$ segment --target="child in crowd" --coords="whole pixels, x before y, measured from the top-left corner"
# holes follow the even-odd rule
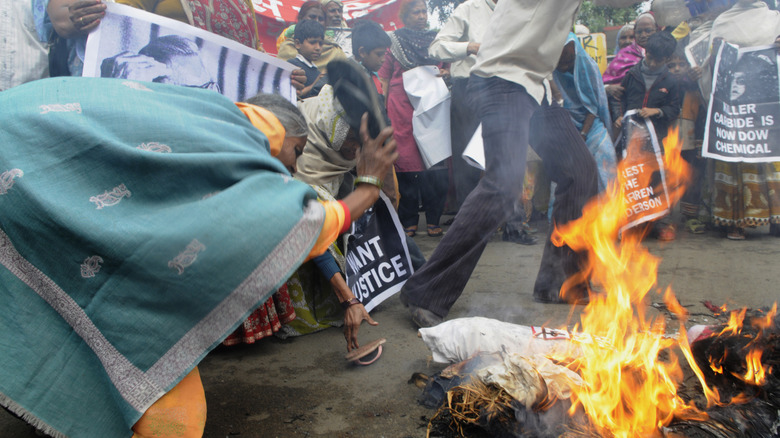
[[[672,122],[676,120],[680,112],[681,99],[680,88],[677,80],[668,70],[667,66],[676,47],[676,39],[666,32],[657,32],[649,37],[645,46],[646,52],[645,58],[635,66],[631,68],[622,81],[624,92],[621,102],[623,114],[632,109],[638,109],[641,117],[651,119],[659,142],[666,137],[668,129]]]
[[[676,49],[667,65],[669,71],[679,84],[682,95],[682,107],[678,119],[673,123],[678,129],[682,149],[681,155],[690,165],[692,173],[691,179],[681,200],[680,205],[686,230],[695,234],[706,232],[706,226],[700,219],[700,210],[703,206],[702,197],[703,182],[706,164],[701,155],[701,148],[706,120],[706,110],[702,96],[697,83],[700,74],[698,70],[691,68],[684,52],[688,37],[679,41]]]
[[[363,66],[373,81],[379,94],[383,96],[383,92],[377,73],[384,62],[385,54],[391,45],[391,41],[388,35],[381,27],[378,23],[370,20],[364,20],[356,23],[353,28],[352,33],[352,44],[354,60],[362,66]]]
[[[625,88],[621,103],[623,114],[630,110],[638,110],[639,116],[652,121],[658,142],[663,150],[662,141],[666,136],[670,125],[677,119],[680,112],[681,98],[679,81],[669,71],[667,66],[676,48],[676,40],[667,32],[657,32],[649,37],[645,45],[646,53],[645,58],[629,70],[621,84]],[[670,241],[676,239],[676,231],[674,225],[668,223],[663,219],[653,223],[652,234],[662,241]],[[622,120],[615,124],[620,128]]]
[[[298,53],[297,57],[288,61],[290,63],[304,70],[306,74],[306,83],[304,88],[298,92],[298,98],[303,99],[318,95],[323,86],[327,84],[327,78],[326,74],[321,72],[314,64],[319,58],[321,54],[323,45],[325,29],[321,23],[313,20],[304,20],[296,25],[294,33],[294,43]]]

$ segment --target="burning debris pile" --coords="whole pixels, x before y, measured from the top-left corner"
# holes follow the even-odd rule
[[[780,436],[780,323],[776,317],[776,303],[770,310],[749,310],[745,309],[728,312],[721,308],[719,313],[729,320],[716,326],[705,327],[703,333],[691,344],[693,356],[704,378],[717,397],[706,409],[707,421],[675,421],[669,426],[670,430],[686,436],[727,438],[736,437],[767,437]],[[702,393],[700,387],[692,387],[687,394],[693,399]],[[697,404],[706,405],[706,401],[699,400]]]
[[[429,436],[474,436],[473,427],[483,430],[490,436],[526,437],[562,436],[651,437],[670,436],[735,437],[778,436],[780,425],[780,387],[777,380],[780,340],[774,309],[770,311],[739,311],[730,313],[729,320],[719,327],[711,327],[691,344],[684,326],[688,315],[669,288],[661,294],[667,309],[680,321],[678,336],[669,336],[665,316],[647,316],[647,295],[657,292],[656,275],[660,260],[642,247],[639,233],[620,233],[627,225],[625,188],[613,183],[602,196],[585,206],[581,219],[556,227],[552,241],[588,254],[588,265],[564,284],[561,292],[565,297],[567,286],[580,284],[586,279],[592,286],[590,300],[564,344],[542,355],[502,351],[493,355],[480,355],[447,369],[428,384],[427,395],[447,401],[429,428]],[[663,168],[657,193],[666,193],[668,206],[680,199],[690,171],[680,156],[676,132],[671,132],[664,144]],[[620,162],[618,172],[642,159],[634,142],[629,145],[629,158]],[[694,384],[686,383],[686,374],[693,377]],[[519,395],[512,390],[524,386]]]

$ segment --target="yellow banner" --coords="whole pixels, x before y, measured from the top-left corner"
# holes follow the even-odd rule
[[[580,42],[590,56],[595,60],[599,67],[601,73],[603,74],[607,67],[607,48],[606,35],[603,33],[595,33],[591,34],[578,36]]]

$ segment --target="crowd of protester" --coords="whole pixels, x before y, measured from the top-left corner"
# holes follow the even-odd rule
[[[259,95],[238,105],[255,127],[280,144],[274,154],[286,172],[313,188],[318,198],[340,218],[326,234],[334,238],[319,245],[278,290],[251,313],[223,344],[253,343],[266,336],[296,336],[343,324],[348,351],[358,347],[357,332],[363,321],[376,324],[346,284],[343,249],[334,237],[383,191],[397,209],[416,271],[399,295],[420,328],[440,323],[461,293],[492,234],[503,228],[504,239],[523,244],[536,244],[534,216],[560,224],[578,218],[584,203],[614,182],[622,151],[617,150],[623,117],[631,109],[652,122],[660,141],[674,125],[679,128],[684,158],[691,163],[694,175],[680,206],[683,228],[694,235],[719,227],[728,239],[744,240],[746,227],[769,225],[771,234],[780,236],[780,163],[729,163],[700,157],[714,58],[707,65],[691,67],[683,50],[689,42],[707,34],[713,46],[724,41],[744,47],[779,44],[780,14],[761,0],[691,1],[691,20],[661,28],[652,13],[644,13],[618,31],[614,56],[603,74],[572,29],[579,2],[466,0],[457,7],[438,31],[431,29],[425,0],[403,0],[398,15],[403,26],[389,33],[367,18],[351,24],[351,57],[340,46],[334,33],[348,28],[341,0],[303,2],[296,22],[285,29],[277,40],[278,57],[297,67],[291,78],[299,96],[297,106],[277,96]],[[99,0],[10,0],[1,7],[4,20],[0,91],[51,76],[80,76],[85,37],[99,26],[107,7]],[[413,107],[404,88],[404,73],[419,66],[436,66],[451,92],[452,157],[429,167],[424,164],[413,130]],[[193,25],[261,51],[254,9],[250,1],[116,0],[123,3]],[[377,115],[392,127],[373,140],[337,98],[328,69],[329,62],[347,59],[366,75],[380,99]],[[583,266],[582,254],[552,244],[548,233],[533,296],[539,302],[586,303],[589,290],[585,282],[564,298],[560,286]],[[487,163],[483,172],[467,164],[461,157],[481,121]],[[414,242],[422,210],[426,235],[443,239],[427,263]],[[647,228],[658,240],[675,240],[677,227],[670,215]],[[376,158],[373,166],[360,165],[368,144]],[[446,234],[440,222],[445,211],[456,217]],[[149,433],[142,417],[135,432],[139,437]],[[392,152],[377,152],[381,143],[392,143]],[[170,390],[168,400],[191,398]],[[605,1],[612,6],[630,6],[631,1]],[[192,385],[197,368],[180,385]],[[347,197],[347,205],[335,200]]]

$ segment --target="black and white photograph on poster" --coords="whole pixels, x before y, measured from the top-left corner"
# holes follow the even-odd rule
[[[295,103],[296,93],[290,82],[290,75],[295,66],[267,54],[252,49],[234,41],[184,23],[124,5],[107,3],[107,12],[99,27],[89,35],[86,46],[83,77],[111,77],[212,89],[234,101],[242,101],[261,92],[278,94]]]
[[[777,124],[780,114],[780,78],[778,58],[775,48],[771,46],[748,48],[742,48],[729,44],[723,44],[718,48],[714,76],[715,80],[708,110],[707,122],[702,150],[702,156],[730,162],[769,162],[780,161],[780,128]]]
[[[413,272],[405,235],[395,211],[390,201],[384,194],[380,194],[380,198],[360,219],[353,223],[350,235],[347,240],[346,259],[346,278],[348,286],[369,312],[379,304],[399,291]]]

